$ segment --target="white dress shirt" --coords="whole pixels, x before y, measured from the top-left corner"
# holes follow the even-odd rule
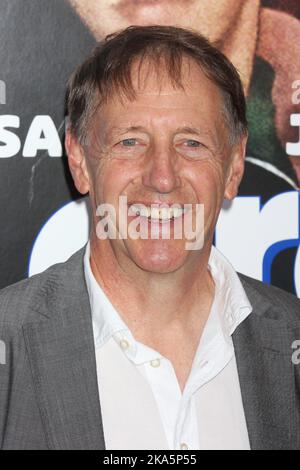
[[[249,450],[250,446],[244,412],[233,344],[231,336],[240,323],[251,313],[252,308],[239,279],[232,266],[216,248],[212,246],[209,267],[215,283],[215,296],[209,316],[196,352],[190,373],[183,392],[181,392],[172,363],[155,350],[137,341],[94,277],[90,265],[90,246],[88,242],[85,253],[84,267],[91,308],[96,354],[97,374],[106,450],[120,449],[173,450],[187,449],[192,450],[203,449],[224,450],[228,449]],[[180,356],[180,344],[178,344],[178,353]]]

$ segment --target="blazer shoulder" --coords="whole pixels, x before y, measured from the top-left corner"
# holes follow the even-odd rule
[[[294,295],[282,289],[272,285],[267,284],[242,274],[238,273],[241,281],[251,303],[255,306],[257,310],[266,306],[270,308],[263,309],[270,314],[270,309],[280,315],[282,315],[285,320],[292,323],[300,323],[300,299]]]
[[[83,261],[83,248],[71,256],[67,261],[55,264],[51,266],[43,272],[22,280],[6,287],[0,290],[0,324],[10,324],[17,327],[32,321],[38,321],[48,316],[51,308],[47,309],[41,308],[41,304],[49,304],[58,291],[62,292],[68,290],[68,283],[71,284],[72,277],[79,273],[82,266],[80,262]]]

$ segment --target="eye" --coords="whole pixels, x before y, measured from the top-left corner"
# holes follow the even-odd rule
[[[186,141],[186,145],[189,147],[195,147],[197,148],[201,146],[201,143],[195,140],[190,139]]]
[[[205,144],[194,139],[183,138],[183,139],[178,142],[176,146],[177,147],[177,151],[187,158],[196,159],[202,159],[206,157],[208,152],[208,149]]]
[[[113,144],[112,153],[119,158],[129,158],[131,159],[140,157],[145,151],[147,146],[145,141],[143,139],[135,137],[129,137],[118,141],[114,146]]]
[[[120,142],[121,145],[127,147],[133,147],[137,141],[135,140],[137,139],[131,138],[127,138],[129,139],[125,139]]]

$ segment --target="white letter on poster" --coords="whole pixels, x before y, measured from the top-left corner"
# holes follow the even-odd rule
[[[289,240],[297,240],[299,237],[299,194],[296,190],[277,195],[271,199],[261,208],[259,197],[237,197],[226,209],[226,202],[223,207],[216,228],[216,246],[230,261],[236,270],[242,273],[260,280],[263,278],[263,264],[264,256],[269,247],[278,242]]]
[[[296,143],[287,143],[286,146],[286,151],[288,155],[293,156],[300,156],[300,140]],[[292,114],[290,117],[290,122],[292,126],[299,126],[300,128],[300,114]]]
[[[50,116],[45,115],[43,116],[41,115],[34,118],[28,131],[27,137],[24,145],[23,152],[23,157],[36,157],[38,150],[46,150],[50,157],[62,157],[62,147],[58,132],[53,121]]]
[[[16,155],[19,151],[21,147],[21,143],[19,137],[11,131],[10,131],[5,128],[19,128],[20,124],[20,118],[15,115],[2,115],[0,118],[0,158],[9,158]]]

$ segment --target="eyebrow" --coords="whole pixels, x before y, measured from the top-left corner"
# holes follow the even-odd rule
[[[201,133],[200,129],[192,127],[186,126],[184,126],[176,129],[176,133],[187,133],[200,135]],[[202,131],[202,134],[207,132]]]
[[[113,132],[119,132],[124,133],[134,131],[148,132],[146,128],[142,126],[131,126],[127,127],[112,127],[111,130]]]

